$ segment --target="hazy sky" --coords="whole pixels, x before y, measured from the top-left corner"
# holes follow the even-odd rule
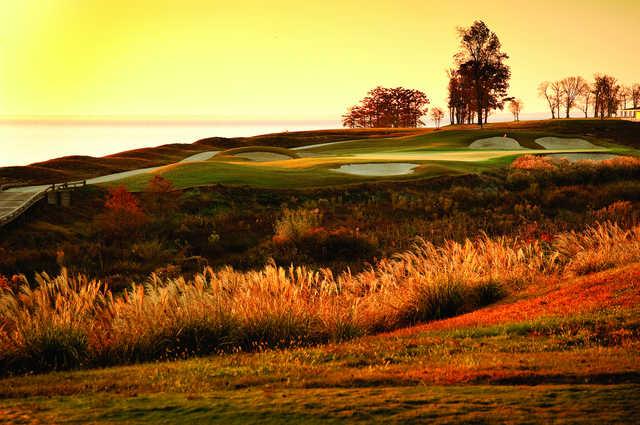
[[[51,115],[169,116],[198,115],[221,119],[334,119],[376,85],[411,87],[426,91],[434,105],[446,106],[446,71],[458,46],[456,26],[468,26],[476,19],[482,19],[499,35],[513,72],[510,94],[523,98],[527,113],[546,109],[535,93],[539,81],[578,74],[590,77],[595,72],[609,72],[626,83],[640,80],[640,0],[595,1],[519,0],[502,1],[354,0],[294,1],[140,0],[2,0],[0,6],[0,115],[18,116]]]

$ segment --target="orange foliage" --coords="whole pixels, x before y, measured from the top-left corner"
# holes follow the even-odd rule
[[[640,304],[640,265],[636,264],[625,268],[595,274],[572,280],[567,284],[549,279],[543,282],[545,286],[550,284],[554,286],[545,293],[510,304],[497,305],[452,318],[438,321],[414,328],[397,331],[397,333],[416,332],[422,332],[428,330],[439,330],[492,325],[514,322],[518,322],[542,318],[580,314],[602,309],[631,307]]]
[[[147,221],[147,217],[140,207],[137,200],[125,187],[122,186],[110,189],[104,206],[106,210],[101,216],[101,226],[104,231],[115,236],[125,236],[140,229]]]
[[[0,275],[0,290],[5,289],[9,289],[9,280],[5,277],[6,276]]]
[[[511,165],[511,167],[516,169],[535,170],[550,170],[555,168],[551,158],[545,156],[527,155],[516,158]]]

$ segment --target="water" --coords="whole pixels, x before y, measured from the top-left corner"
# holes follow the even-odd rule
[[[190,143],[206,137],[243,137],[287,131],[296,131],[341,128],[341,123],[337,120],[283,121],[124,121],[97,122],[77,121],[0,121],[0,166],[25,165],[63,156],[76,155],[102,156],[139,148],[156,146],[169,143]],[[511,121],[512,117],[509,113],[499,112],[489,118],[489,122]],[[549,114],[539,113],[523,114],[521,119],[544,119]],[[427,126],[434,125],[427,120]],[[448,124],[444,119],[442,125]]]
[[[162,121],[147,122],[119,121],[105,123],[70,121],[50,121],[32,122],[0,121],[0,166],[25,165],[63,156],[76,155],[102,156],[133,149],[156,146],[171,143],[191,143],[206,137],[242,137],[287,131],[295,131],[340,128],[339,121],[316,120],[318,121],[266,121],[262,122]]]

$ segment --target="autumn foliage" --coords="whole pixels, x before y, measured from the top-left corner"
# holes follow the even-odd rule
[[[418,90],[402,88],[385,88],[379,86],[369,92],[366,97],[361,100],[359,104],[351,107],[343,117],[343,126],[353,128],[383,128],[418,127],[424,124],[422,118],[427,112],[427,105],[431,102],[426,94]]]
[[[134,235],[147,223],[148,219],[135,196],[124,187],[122,186],[109,189],[104,205],[105,209],[98,219],[100,227],[106,234],[116,237],[124,237],[128,235]]]

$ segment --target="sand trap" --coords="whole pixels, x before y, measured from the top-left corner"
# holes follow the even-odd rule
[[[511,138],[505,137],[493,137],[491,138],[486,138],[477,140],[470,144],[468,148],[475,149],[480,149],[503,150],[524,149],[518,142],[517,140]]]
[[[214,156],[221,151],[209,151],[205,152],[202,152],[188,157],[180,161],[182,163],[192,162],[205,161],[212,158]]]
[[[235,154],[234,156],[246,159],[257,162],[267,162],[285,160],[291,159],[291,157],[286,155],[269,152],[245,152],[243,153]]]
[[[611,159],[618,157],[619,155],[603,153],[559,153],[555,154],[549,154],[545,156],[555,159],[565,159],[571,162],[574,162],[584,160],[588,160],[599,161]]]
[[[588,149],[599,148],[599,147],[583,139],[571,138],[544,137],[535,140],[535,142],[546,149]]]
[[[333,171],[347,174],[363,176],[391,176],[411,174],[418,165],[419,164],[405,163],[370,163],[368,164],[351,164],[343,165],[337,169],[333,169]]]
[[[347,140],[349,141],[343,141],[331,142],[315,144],[302,146],[294,148],[291,148],[291,150],[303,150],[316,148],[321,147],[347,143],[351,142],[351,140]]]

